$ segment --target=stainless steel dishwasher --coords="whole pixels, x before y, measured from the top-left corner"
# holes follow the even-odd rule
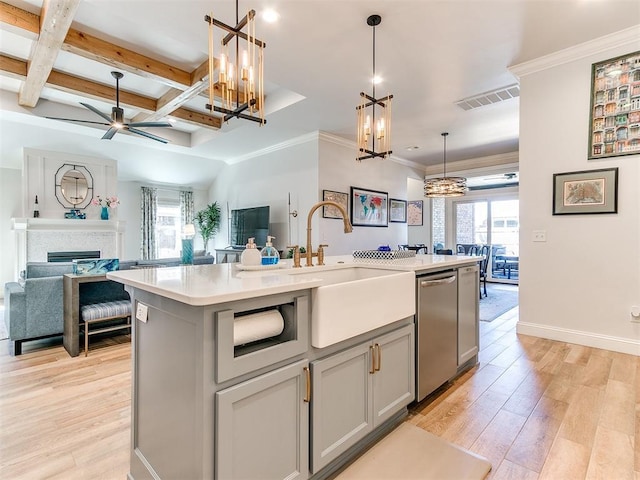
[[[417,360],[416,371],[416,383],[417,401],[420,401],[454,376],[457,371],[457,306],[458,298],[456,270],[448,270],[429,275],[418,276],[416,288],[417,308],[416,356]]]

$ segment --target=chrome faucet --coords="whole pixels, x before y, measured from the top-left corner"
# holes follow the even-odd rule
[[[344,233],[352,233],[352,227],[347,214],[343,206],[333,201],[321,201],[312,206],[308,214],[307,223],[306,256],[306,267],[313,266],[312,257],[317,256],[319,254],[312,251],[311,238],[311,230],[312,232],[311,223],[313,214],[320,206],[332,206],[338,209],[342,215],[344,226]],[[323,265],[324,251],[321,249],[329,245],[322,245],[319,251],[321,252],[322,260],[318,265]]]

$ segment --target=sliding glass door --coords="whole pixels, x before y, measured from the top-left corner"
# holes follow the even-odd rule
[[[491,256],[487,275],[490,280],[508,283],[517,283],[519,275],[519,200],[515,198],[500,198],[502,199],[462,200],[453,202],[454,211],[455,239],[455,244],[467,252],[471,245],[491,245]]]

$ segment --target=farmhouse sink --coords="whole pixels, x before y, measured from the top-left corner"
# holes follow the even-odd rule
[[[355,267],[335,269],[317,269],[312,270],[299,270],[288,273],[292,275],[301,275],[322,280],[322,285],[312,290],[311,344],[317,348],[323,348],[328,346],[405,318],[415,313],[415,273],[362,267]]]

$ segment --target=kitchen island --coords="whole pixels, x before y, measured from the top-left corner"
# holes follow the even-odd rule
[[[125,284],[133,303],[135,318],[132,339],[132,435],[130,479],[325,478],[393,427],[406,415],[408,404],[415,400],[415,274],[461,268],[479,261],[472,257],[421,255],[397,263],[354,261],[351,256],[327,257],[325,266],[293,269],[285,261],[282,268],[260,271],[241,271],[237,264],[191,266],[108,273],[108,278]],[[335,324],[329,323],[341,310],[331,309],[331,320],[323,312],[333,304],[336,291],[346,292],[342,300],[349,328],[336,332]],[[363,298],[373,305],[385,305],[382,314],[356,318],[352,306],[363,305]],[[239,339],[240,324],[250,325],[249,335]],[[359,274],[336,279],[339,269]],[[394,289],[393,297],[386,297],[387,287]]]

